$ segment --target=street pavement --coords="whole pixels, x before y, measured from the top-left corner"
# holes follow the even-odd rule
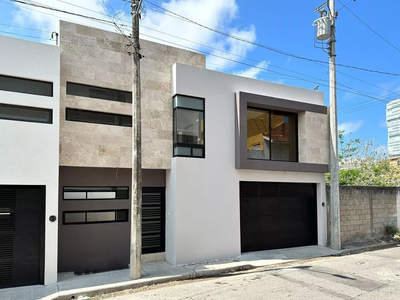
[[[148,300],[155,299],[242,299],[346,299],[386,299],[400,299],[400,247],[337,257],[327,257],[265,270],[254,270],[239,274],[229,274],[216,278],[177,282],[135,290],[119,292],[113,300],[144,299]]]

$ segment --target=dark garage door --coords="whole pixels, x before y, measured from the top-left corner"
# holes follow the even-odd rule
[[[44,216],[45,190],[44,186],[0,186],[0,288],[29,285],[43,284],[44,266]]]
[[[256,251],[312,245],[317,245],[317,217],[316,194],[316,184],[249,182],[240,182],[241,246],[241,252]]]

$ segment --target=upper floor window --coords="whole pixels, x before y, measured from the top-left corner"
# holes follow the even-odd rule
[[[132,127],[132,117],[128,115],[114,114],[94,111],[90,111],[78,109],[66,108],[66,120],[72,121],[101,124],[110,125],[122,126],[127,127]]]
[[[49,82],[27,79],[23,78],[0,75],[0,90],[12,92],[15,92],[29,94],[53,97],[53,83]]]
[[[130,92],[123,91],[112,89],[106,88],[87,85],[75,83],[67,82],[66,91],[67,94],[70,95],[85,97],[121,102],[132,103],[132,93]]]
[[[297,148],[297,114],[254,108],[247,108],[247,158],[250,159],[262,160],[285,161],[295,162],[298,161]]]
[[[173,126],[174,130],[173,135],[174,145],[173,156],[190,157],[196,157],[205,158],[205,140],[204,103],[204,99],[185,96],[177,95],[173,99],[174,117]]]
[[[32,107],[3,104],[0,104],[0,119],[16,121],[32,122],[39,123],[45,123],[52,124],[52,110],[48,109]]]

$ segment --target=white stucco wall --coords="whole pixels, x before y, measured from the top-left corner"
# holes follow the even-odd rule
[[[240,77],[178,64],[174,66],[172,93],[205,98],[205,159],[195,158],[172,158],[171,170],[167,175],[167,209],[166,256],[168,261],[174,264],[180,264],[231,257],[240,255],[240,229],[239,182],[243,181],[317,183],[318,238],[318,245],[326,245],[326,209],[322,204],[325,200],[325,187],[324,174],[310,173],[247,170],[235,170],[235,93],[241,91],[315,104],[323,105],[323,93]]]
[[[60,55],[58,47],[8,37],[0,36],[0,74],[5,75],[53,82],[53,97],[49,97],[4,91],[0,91],[0,103],[53,109],[53,124],[45,124],[4,120],[0,120],[0,185],[46,185],[45,228],[45,284],[55,283],[57,279],[57,248],[58,222],[49,222],[49,216],[54,215],[58,217],[58,180],[59,158],[59,89],[60,67]]]

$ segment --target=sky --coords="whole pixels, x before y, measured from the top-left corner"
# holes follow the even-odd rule
[[[325,104],[329,106],[329,78],[328,55],[315,40],[315,29],[311,23],[320,16],[312,11],[324,1],[310,0],[297,1],[244,0],[144,0],[140,32],[142,38],[207,54],[207,68],[219,71],[313,90],[318,85],[318,90],[324,92]],[[387,73],[400,74],[400,35],[398,29],[398,11],[400,11],[400,1],[396,0],[336,0],[336,8],[338,12],[336,38],[337,64],[357,67]],[[26,1],[105,20],[109,23],[90,20],[82,17],[16,3],[11,0],[0,0],[0,34],[54,45],[56,41],[50,39],[53,31],[58,32],[60,19],[112,31],[130,33],[130,3],[125,0],[46,0]],[[375,140],[378,145],[387,146],[386,105],[388,101],[400,98],[400,76],[382,74],[337,66],[337,84],[338,118],[339,128],[356,138]],[[252,43],[237,40],[183,20],[174,14],[182,16],[220,32],[243,39]],[[322,61],[319,63],[293,57],[298,56]],[[295,56],[285,55],[277,52],[289,53]],[[112,25],[110,21],[114,22],[119,26]]]

